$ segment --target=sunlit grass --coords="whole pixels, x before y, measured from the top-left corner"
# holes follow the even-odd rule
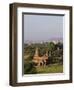
[[[63,65],[53,64],[52,65],[46,66],[44,66],[36,67],[36,70],[38,74],[41,73],[63,73]]]

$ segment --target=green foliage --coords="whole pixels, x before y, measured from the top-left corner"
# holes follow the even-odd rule
[[[32,62],[25,62],[24,65],[24,74],[35,74],[36,72],[36,68],[34,67],[34,63]]]
[[[63,65],[53,64],[49,65],[48,65],[44,67],[40,66],[42,67],[37,67],[37,73],[40,73],[38,74],[43,73],[62,73],[63,71]]]
[[[63,58],[62,57],[63,57],[63,44],[61,42],[58,42],[57,44],[55,44],[53,42],[46,42],[41,44],[40,43],[37,43],[37,44],[35,43],[35,44],[31,44],[31,45],[26,44],[24,45],[24,54],[26,56],[26,55],[29,55],[29,57],[25,59],[26,61],[31,60],[32,61],[35,51],[36,47],[38,47],[38,51],[39,51],[39,56],[43,56],[46,53],[46,50],[48,50],[50,56],[51,55],[51,59],[52,60],[51,63],[59,63],[62,62],[63,63]],[[59,59],[59,56],[61,59]],[[59,48],[59,50],[57,48]],[[62,60],[61,60],[62,59]]]
[[[47,47],[49,51],[53,51],[55,48],[55,44],[53,42],[49,42],[47,46]]]
[[[24,73],[27,74],[31,74],[40,73],[37,71],[42,70],[39,72],[45,72],[43,73],[48,72],[58,72],[62,71],[63,67],[62,66],[58,66],[59,65],[63,65],[63,43],[59,42],[56,44],[52,42],[46,42],[44,43],[40,44],[42,43],[29,44],[31,45],[25,44],[24,47],[24,56],[29,56],[25,59],[24,60]],[[39,55],[39,56],[43,56],[46,52],[47,49],[48,51],[48,55],[49,55],[47,63],[47,67],[41,67],[43,68],[38,67],[40,68],[36,68],[33,62],[32,62],[36,47],[38,47]],[[57,66],[53,65],[53,64],[57,64]],[[56,67],[58,68],[60,68],[55,70]],[[49,66],[52,65],[52,67]]]

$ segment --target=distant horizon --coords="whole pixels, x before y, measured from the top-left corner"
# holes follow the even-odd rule
[[[38,15],[24,15],[24,43],[29,42],[37,42],[35,43],[41,42],[54,41],[52,40],[56,41],[60,40],[63,41],[63,16],[58,15],[60,16],[53,15],[55,16],[50,15],[46,16]]]
[[[24,44],[27,43],[27,44],[30,43],[40,43],[51,42],[63,42],[63,39],[52,39],[54,40],[49,40],[43,41],[45,40],[34,41],[30,41],[28,40],[24,42]]]

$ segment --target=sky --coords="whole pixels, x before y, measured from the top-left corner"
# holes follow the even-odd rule
[[[38,42],[45,41],[43,42],[48,41],[59,39],[57,40],[62,39],[63,39],[63,18],[64,16],[57,15],[59,16],[55,15],[32,15],[24,14],[24,43],[27,42]]]

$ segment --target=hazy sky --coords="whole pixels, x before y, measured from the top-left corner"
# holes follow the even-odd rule
[[[36,42],[45,41],[49,41],[55,39],[62,39],[63,37],[63,16],[59,16],[58,14],[58,16],[54,15],[28,15],[24,14],[24,42],[31,41]]]

